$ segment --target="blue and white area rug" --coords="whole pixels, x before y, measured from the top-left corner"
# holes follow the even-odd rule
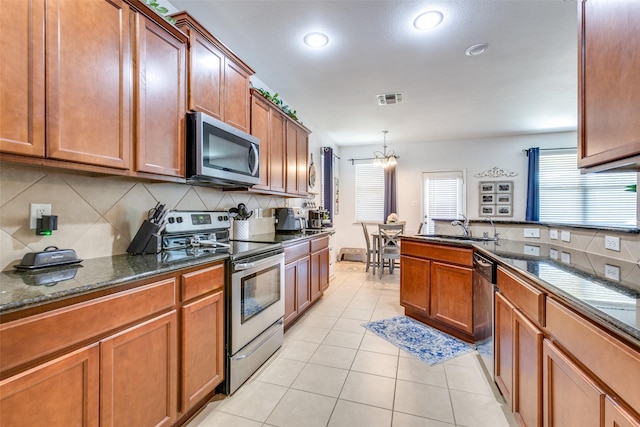
[[[435,365],[475,350],[474,346],[405,316],[398,316],[391,318],[367,323],[362,326],[384,339],[430,365]]]

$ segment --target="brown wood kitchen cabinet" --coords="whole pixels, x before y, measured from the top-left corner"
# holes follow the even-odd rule
[[[467,341],[474,342],[473,307],[473,249],[429,242],[421,242],[403,239],[401,246],[401,275],[400,284],[401,302],[407,315]]]
[[[579,91],[579,146],[578,164],[579,168],[605,169],[630,163],[635,163],[635,169],[640,168],[640,130],[637,113],[640,102],[640,82],[637,77],[640,73],[640,36],[637,23],[640,19],[640,2],[633,0],[608,1],[604,0],[580,0],[579,5],[579,44],[578,48],[579,64]]]
[[[255,73],[250,67],[228,49],[191,16],[186,12],[180,12],[171,16],[176,20],[176,26],[189,35],[189,67],[188,90],[188,109],[196,111],[201,111],[213,117],[248,133],[250,132],[250,76]]]
[[[66,161],[71,169],[73,164],[85,164],[125,170],[130,168],[131,136],[132,121],[131,70],[132,65],[129,5],[121,0],[90,0],[79,2],[60,0],[30,0],[22,2],[1,2],[0,7],[2,29],[2,52],[0,112],[0,148],[3,152]]]
[[[320,238],[314,239],[310,242],[311,247],[310,264],[310,300],[312,304],[321,297],[329,282],[329,236],[325,236]]]
[[[308,172],[307,167],[308,145],[308,138],[309,132],[298,124],[291,120],[287,120],[286,125],[286,189],[287,193],[294,194],[307,195]]]
[[[74,425],[95,426],[169,426],[182,423],[214,395],[216,386],[224,380],[224,261],[219,261],[211,264],[178,271],[122,285],[106,294],[100,291],[98,296],[83,295],[61,307],[44,310],[40,306],[34,312],[0,324],[0,408],[11,407],[11,411],[0,410],[0,425],[9,427],[29,425],[53,427]]]
[[[135,87],[137,104],[136,142],[136,152],[135,171],[185,178],[186,65],[186,37],[177,30],[170,31],[141,14],[136,14],[136,72],[137,78]]]
[[[264,190],[282,193],[286,192],[286,170],[285,155],[286,151],[285,138],[285,124],[286,120],[282,112],[275,106],[256,91],[252,89],[251,94],[251,134],[260,139],[260,183],[251,188],[255,190]]]
[[[213,266],[188,273],[182,275],[182,299],[187,302],[182,305],[182,332],[181,337],[182,351],[181,355],[182,383],[182,413],[186,412],[200,402],[224,380],[225,365],[224,320],[224,290],[225,273],[224,264],[218,264]]]

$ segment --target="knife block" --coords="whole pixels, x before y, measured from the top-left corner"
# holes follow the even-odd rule
[[[151,222],[148,220],[144,220],[126,251],[131,254],[153,254],[161,252],[162,248],[162,237],[160,234],[160,226]]]

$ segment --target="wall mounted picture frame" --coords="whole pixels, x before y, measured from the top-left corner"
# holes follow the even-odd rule
[[[479,210],[480,216],[494,216],[509,217],[513,216],[513,189],[514,185],[513,181],[483,181],[479,183]]]

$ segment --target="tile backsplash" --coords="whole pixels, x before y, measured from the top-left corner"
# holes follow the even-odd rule
[[[0,167],[0,270],[9,270],[20,261],[25,253],[42,250],[48,246],[56,246],[62,249],[74,249],[80,259],[85,259],[124,253],[134,235],[150,209],[159,201],[166,204],[168,208],[182,210],[226,210],[242,202],[251,210],[258,208],[269,209],[280,206],[295,206],[298,199],[287,199],[276,196],[251,194],[246,192],[225,192],[212,188],[169,183],[144,182],[136,179],[107,176],[92,176],[48,171],[41,168],[2,163]],[[50,236],[38,236],[29,227],[29,203],[51,203],[53,215],[58,215],[58,229]],[[272,218],[252,219],[250,223],[250,233],[262,233],[273,229]]]

